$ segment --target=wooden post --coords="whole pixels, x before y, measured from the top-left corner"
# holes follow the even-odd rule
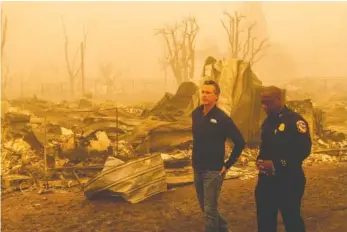
[[[47,171],[47,119],[45,116],[44,127],[44,166],[45,182],[45,188],[48,189]]]

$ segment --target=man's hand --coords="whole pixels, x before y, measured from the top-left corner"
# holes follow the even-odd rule
[[[258,170],[262,173],[267,174],[271,174],[273,172],[274,166],[272,161],[270,160],[260,160],[260,158],[257,162],[256,167],[257,165]]]
[[[226,173],[228,169],[224,166],[223,167],[219,174],[220,176]]]

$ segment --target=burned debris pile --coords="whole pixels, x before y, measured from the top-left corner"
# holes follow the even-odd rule
[[[2,101],[2,113],[1,117],[2,129],[1,165],[2,191],[6,192],[18,189],[23,190],[28,188],[39,189],[49,186],[53,188],[78,186],[83,190],[87,198],[91,198],[106,190],[133,203],[138,202],[154,194],[165,191],[167,187],[191,183],[193,179],[191,164],[192,142],[190,113],[200,104],[198,86],[190,81],[181,84],[175,94],[166,94],[154,106],[136,105],[121,105],[112,101],[96,102],[91,99],[85,99],[75,102],[61,102],[57,103],[36,99],[19,99],[8,101]],[[347,161],[346,102],[341,101],[324,107],[318,107],[309,99],[291,100],[287,102],[288,107],[298,112],[308,121],[313,141],[313,152],[304,164],[309,166],[313,163]],[[240,81],[232,83],[239,101],[229,100],[224,95],[224,108],[231,102],[235,107],[228,108],[248,142],[248,146],[243,152],[238,162],[227,173],[226,179],[237,178],[245,179],[255,177],[257,173],[255,167],[259,141],[259,124],[264,117],[257,102],[261,84],[255,77],[248,66],[243,66],[243,75],[239,74]],[[228,72],[224,69],[218,77],[207,76],[206,78],[215,78],[223,83]],[[231,144],[226,142],[226,154],[230,154]],[[247,78],[246,83],[240,80]],[[244,108],[245,103],[248,107]]]
[[[124,161],[136,158],[131,146],[121,138],[141,123],[141,119],[127,111],[122,107],[97,105],[98,107],[85,108],[69,103],[54,103],[30,99],[18,101],[2,102],[2,120],[2,168],[1,173],[4,184],[9,179],[13,180],[15,174],[18,178],[29,177],[37,183],[44,180],[63,179],[71,177],[71,169],[77,169],[80,177],[93,177],[97,171],[101,171],[108,156],[118,156]],[[3,184],[3,189],[10,186]],[[139,108],[134,108],[135,113]]]

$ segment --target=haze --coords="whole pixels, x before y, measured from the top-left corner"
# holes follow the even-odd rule
[[[242,2],[85,2],[5,2],[3,6],[3,12],[8,18],[8,28],[7,41],[3,60],[13,73],[26,79],[32,78],[45,82],[69,82],[64,55],[64,38],[62,26],[62,18],[64,19],[71,44],[71,57],[76,50],[82,37],[83,24],[88,30],[85,73],[87,79],[98,79],[100,64],[112,63],[113,69],[125,71],[124,78],[154,80],[162,81],[163,75],[157,60],[163,56],[164,44],[162,37],[154,35],[154,29],[176,22],[187,16],[196,16],[201,31],[197,35],[196,48],[198,52],[195,79],[199,78],[202,65],[207,55],[205,51],[211,51],[218,59],[227,54],[227,38],[220,22],[224,9],[231,13],[235,10],[245,11],[248,20],[258,21],[258,36],[270,39],[271,46],[265,54],[266,56],[254,68],[260,79],[264,81],[281,80],[299,77],[347,77],[347,3],[343,2],[330,3],[326,2]],[[169,78],[174,83],[173,75],[169,69]]]

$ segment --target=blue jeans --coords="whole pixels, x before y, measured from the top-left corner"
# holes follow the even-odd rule
[[[218,203],[221,189],[224,179],[225,175],[219,175],[219,171],[206,171],[194,170],[194,182],[196,190],[197,196],[200,206],[201,210],[203,211],[205,220],[205,232],[228,232],[228,225],[224,218],[220,214],[218,210]]]

